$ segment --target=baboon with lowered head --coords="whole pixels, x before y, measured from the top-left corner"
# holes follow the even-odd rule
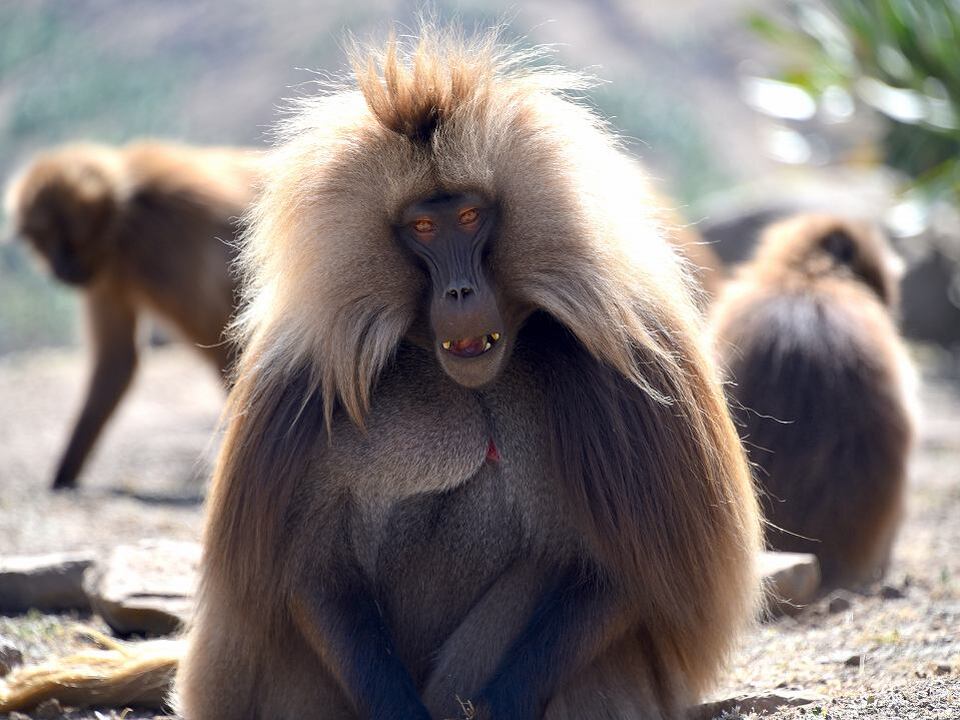
[[[54,489],[74,487],[83,464],[133,376],[137,360],[136,325],[145,310],[171,323],[223,373],[228,371],[235,349],[222,335],[236,304],[236,284],[230,270],[238,221],[253,198],[260,163],[257,152],[230,148],[198,148],[163,142],[138,142],[119,148],[90,144],[69,145],[40,154],[11,182],[5,202],[15,229],[45,261],[58,279],[83,291],[93,348],[94,365],[85,400],[55,474]]]
[[[819,558],[825,587],[862,584],[878,577],[885,569],[900,516],[912,433],[912,371],[892,318],[898,295],[899,264],[879,230],[868,224],[825,215],[800,215],[772,226],[764,233],[754,259],[743,267],[712,307],[711,328],[719,363],[730,379],[728,391],[740,431],[755,467],[769,526],[767,538],[773,549],[815,553]]]
[[[223,718],[482,718],[522,720],[677,718],[710,685],[757,596],[753,560],[761,533],[748,469],[710,360],[698,340],[699,320],[683,269],[635,190],[642,174],[588,110],[565,97],[574,75],[527,67],[489,37],[471,41],[428,29],[409,51],[394,43],[355,60],[359,85],[306,102],[285,125],[242,254],[249,296],[240,324],[243,349],[230,399],[232,411],[209,499],[199,606],[176,681],[180,711],[187,720]]]

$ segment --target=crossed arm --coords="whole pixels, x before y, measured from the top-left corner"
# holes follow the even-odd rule
[[[626,627],[608,586],[576,564],[569,566],[544,591],[535,576],[522,572],[523,566],[508,571],[460,626],[467,634],[457,630],[439,652],[435,671],[421,695],[396,654],[390,631],[373,596],[357,572],[350,570],[343,574],[335,590],[304,587],[295,596],[293,614],[302,632],[337,678],[362,718],[381,720],[448,720],[460,716],[459,699],[472,701],[475,720],[538,720],[557,687],[596,657]],[[509,617],[497,617],[512,609],[526,613],[528,621],[516,623]],[[503,628],[520,630],[514,637],[503,637]],[[494,635],[481,648],[480,632]],[[538,592],[523,598],[523,592]],[[471,635],[477,647],[470,647]],[[492,658],[489,649],[499,653]]]

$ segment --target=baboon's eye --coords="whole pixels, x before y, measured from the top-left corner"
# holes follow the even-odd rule
[[[416,232],[422,234],[428,234],[434,232],[435,228],[434,222],[428,218],[421,218],[413,221],[413,227]]]
[[[469,208],[460,212],[458,219],[460,225],[469,225],[475,223],[479,217],[479,211],[475,208]]]

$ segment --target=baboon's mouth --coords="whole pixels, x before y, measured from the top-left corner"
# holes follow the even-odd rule
[[[501,338],[500,332],[494,332],[488,334],[454,340],[445,340],[440,343],[443,350],[457,357],[470,358],[479,356],[490,350]]]

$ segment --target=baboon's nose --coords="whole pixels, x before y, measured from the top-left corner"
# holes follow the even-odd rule
[[[466,281],[459,281],[451,284],[446,290],[444,295],[447,300],[454,301],[462,301],[475,292],[473,284]]]

